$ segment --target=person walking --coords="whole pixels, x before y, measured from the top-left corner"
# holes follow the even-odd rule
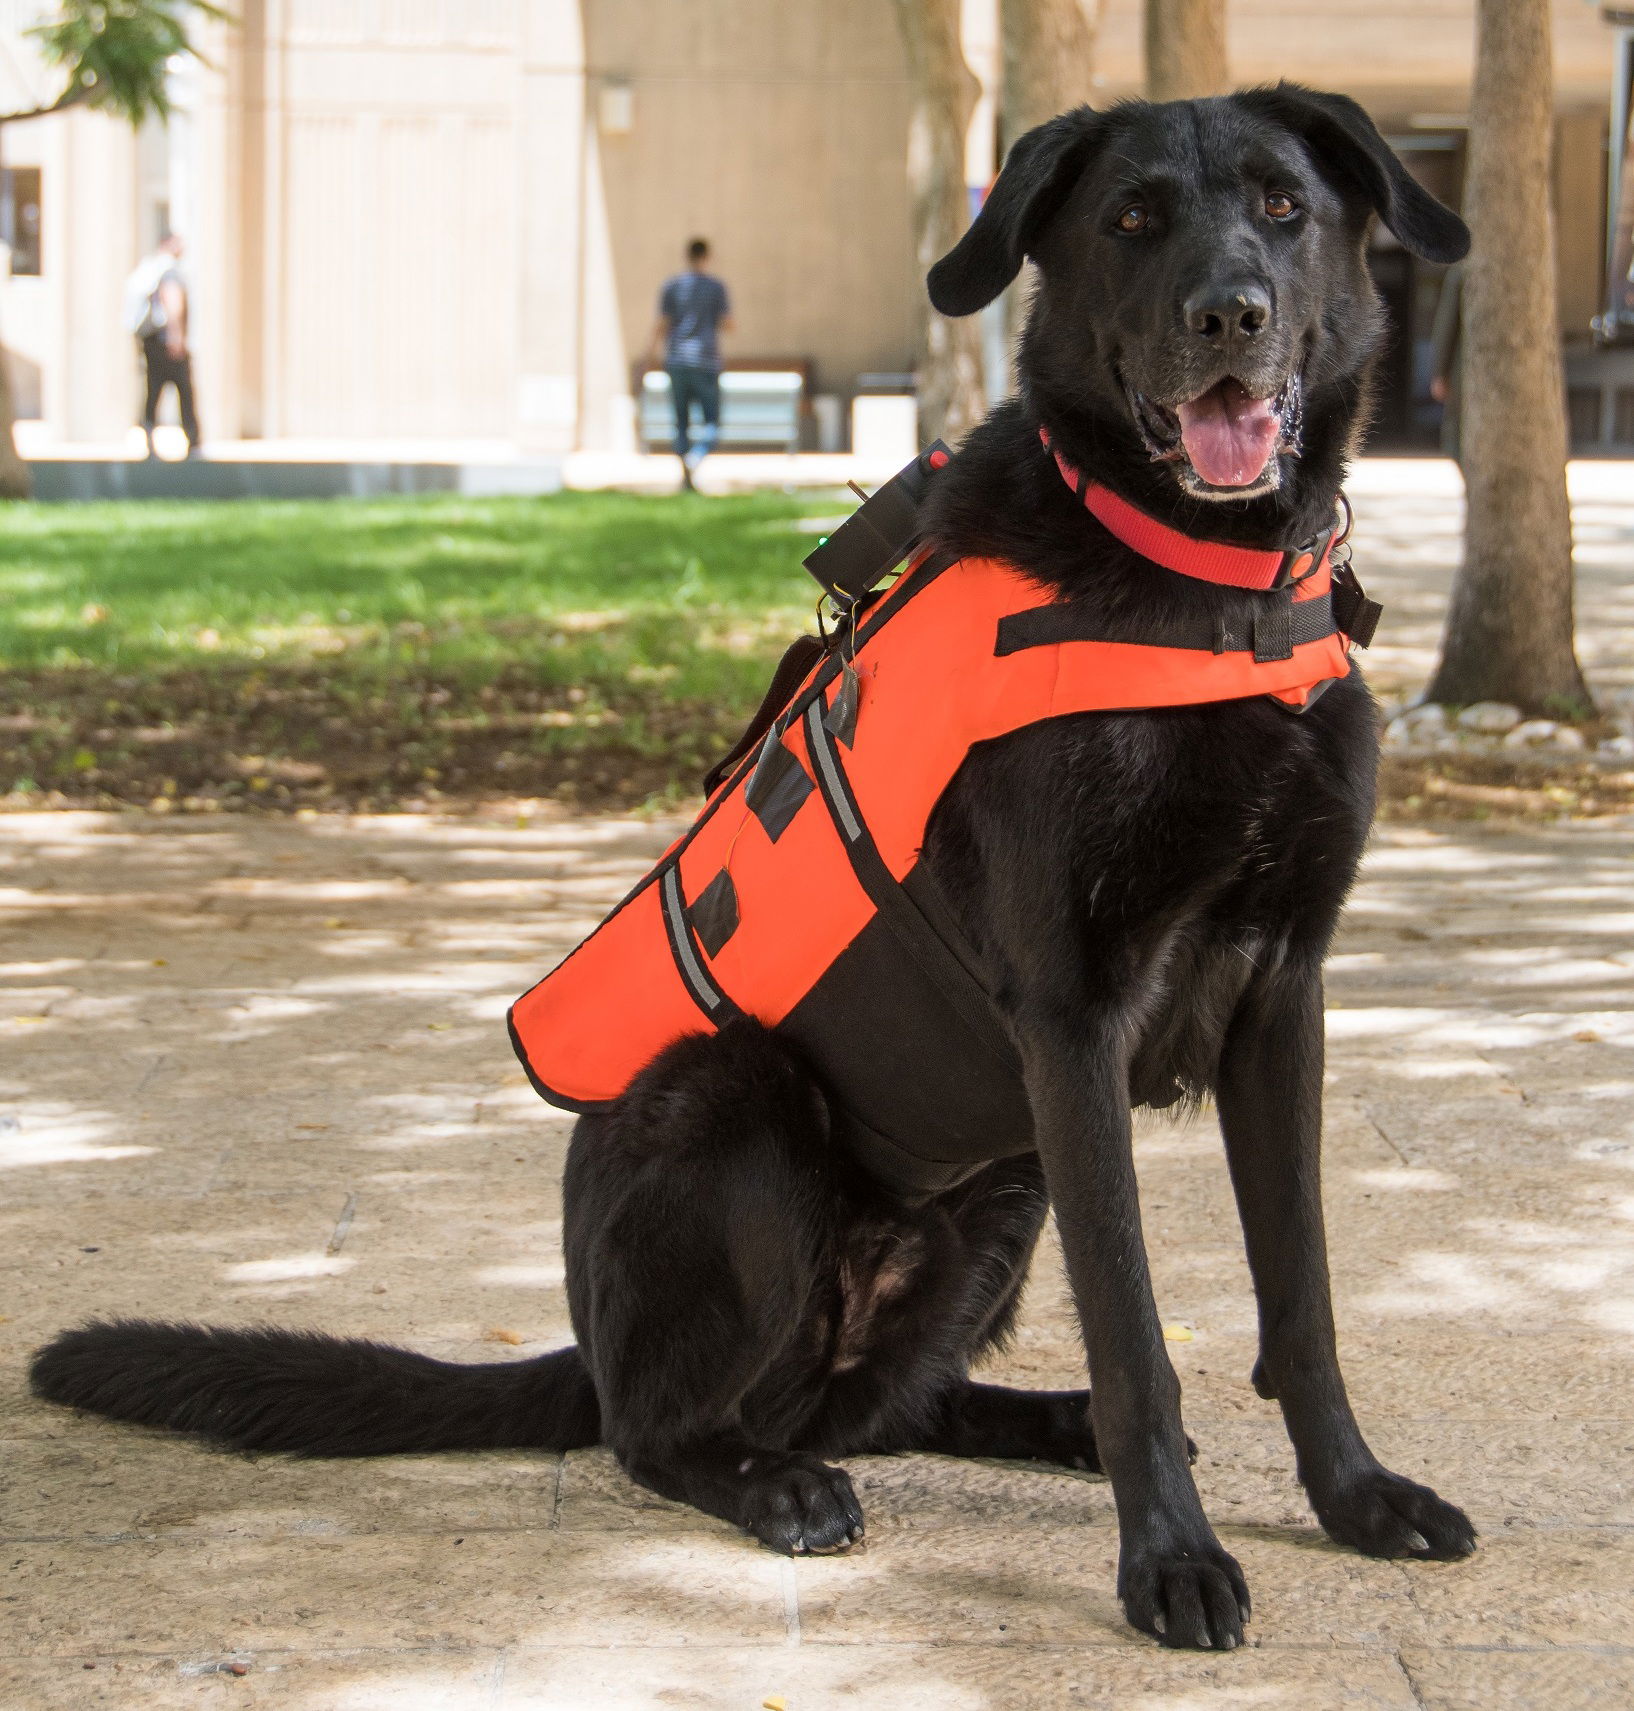
[[[125,326],[135,335],[141,348],[146,378],[143,417],[148,459],[155,459],[154,435],[160,398],[167,386],[175,386],[182,426],[187,439],[189,459],[200,455],[200,433],[195,406],[188,335],[189,305],[186,283],[179,264],[185,249],[181,237],[167,232],[154,251],[139,262],[126,281],[124,301]]]
[[[661,353],[670,384],[675,420],[674,450],[681,460],[683,488],[695,491],[694,473],[718,439],[720,419],[720,371],[719,334],[732,331],[730,303],[725,284],[706,270],[711,253],[707,241],[696,237],[687,247],[687,270],[668,279],[660,292],[657,323],[649,351],[649,362],[657,361]],[[695,404],[702,417],[702,428],[694,437],[690,417]]]

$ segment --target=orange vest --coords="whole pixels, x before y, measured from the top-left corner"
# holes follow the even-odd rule
[[[810,671],[758,746],[714,792],[691,827],[586,941],[510,1010],[512,1041],[537,1090],[554,1105],[592,1112],[619,1098],[639,1071],[674,1040],[746,1014],[788,1035],[813,1063],[853,1145],[876,1173],[906,1191],[933,1192],[994,1157],[1031,1149],[1031,1128],[1015,1050],[983,987],[979,962],[917,864],[931,812],[973,746],[1059,715],[1186,705],[1268,695],[1297,711],[1349,668],[1347,638],[1336,625],[1362,598],[1348,577],[1334,584],[1328,537],[1297,555],[1193,543],[1103,490],[1077,484],[1091,510],[1140,553],[1180,573],[1268,589],[1249,635],[1231,634],[1209,618],[1143,643],[1099,639],[1092,614],[1075,602],[1048,601],[1023,571],[998,561],[923,559],[912,565]]]

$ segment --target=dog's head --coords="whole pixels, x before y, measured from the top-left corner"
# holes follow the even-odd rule
[[[964,238],[928,274],[931,301],[946,315],[972,314],[999,296],[1030,256],[1040,279],[1020,357],[1024,382],[1086,416],[1118,423],[1194,497],[1237,501],[1269,494],[1282,484],[1286,458],[1300,454],[1305,398],[1363,371],[1381,343],[1384,318],[1365,263],[1366,227],[1374,215],[1415,255],[1443,264],[1463,258],[1469,244],[1465,224],[1415,183],[1363,110],[1348,98],[1286,84],[1215,99],[1157,105],[1134,101],[1100,113],[1084,107],[1050,121],[1017,140],[985,205]]]

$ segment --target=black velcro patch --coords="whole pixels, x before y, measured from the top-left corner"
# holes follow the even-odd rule
[[[854,665],[848,664],[842,673],[839,686],[824,722],[830,732],[848,748],[854,747],[860,694],[860,682]]]
[[[687,918],[702,948],[709,957],[714,958],[737,930],[740,918],[735,887],[729,873],[723,868],[687,909]]]
[[[746,804],[760,821],[770,839],[776,843],[815,786],[799,761],[781,741],[775,728],[770,732],[745,793]]]

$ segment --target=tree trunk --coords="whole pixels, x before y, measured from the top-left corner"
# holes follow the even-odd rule
[[[910,122],[907,173],[914,211],[917,256],[921,275],[959,240],[970,221],[964,170],[966,135],[980,90],[963,57],[960,36],[960,0],[895,0],[914,85],[914,105]],[[978,318],[945,319],[925,301],[917,365],[921,440],[957,441],[986,414],[980,326]]]
[[[1467,496],[1464,562],[1455,581],[1439,666],[1427,694],[1434,701],[1461,704],[1490,699],[1557,716],[1589,712],[1593,705],[1574,652],[1572,537],[1566,478],[1567,441],[1550,188],[1553,101],[1549,0],[1478,0],[1476,69],[1471,104],[1466,214],[1473,233],[1463,299],[1462,454]]]
[[[17,452],[14,439],[15,408],[9,355],[0,342],[0,499],[24,499],[32,497],[32,478],[30,469]],[[5,266],[9,276],[9,257]]]
[[[1001,0],[1002,60],[1001,142],[1005,153],[1023,133],[1059,114],[1092,100],[1094,56],[1099,0]],[[1005,297],[1006,329],[1012,353],[1031,297],[1031,264]]]
[[[1098,0],[1002,0],[1002,46],[1003,64],[1002,141],[1006,151],[1020,135],[1054,116],[1091,100]]]
[[[1229,78],[1226,47],[1226,0],[1146,0],[1145,39],[1148,99],[1159,102],[1211,96],[1227,90]]]
[[[25,499],[32,496],[32,477],[29,467],[16,450],[14,438],[14,406],[9,354],[0,345],[0,499]]]

